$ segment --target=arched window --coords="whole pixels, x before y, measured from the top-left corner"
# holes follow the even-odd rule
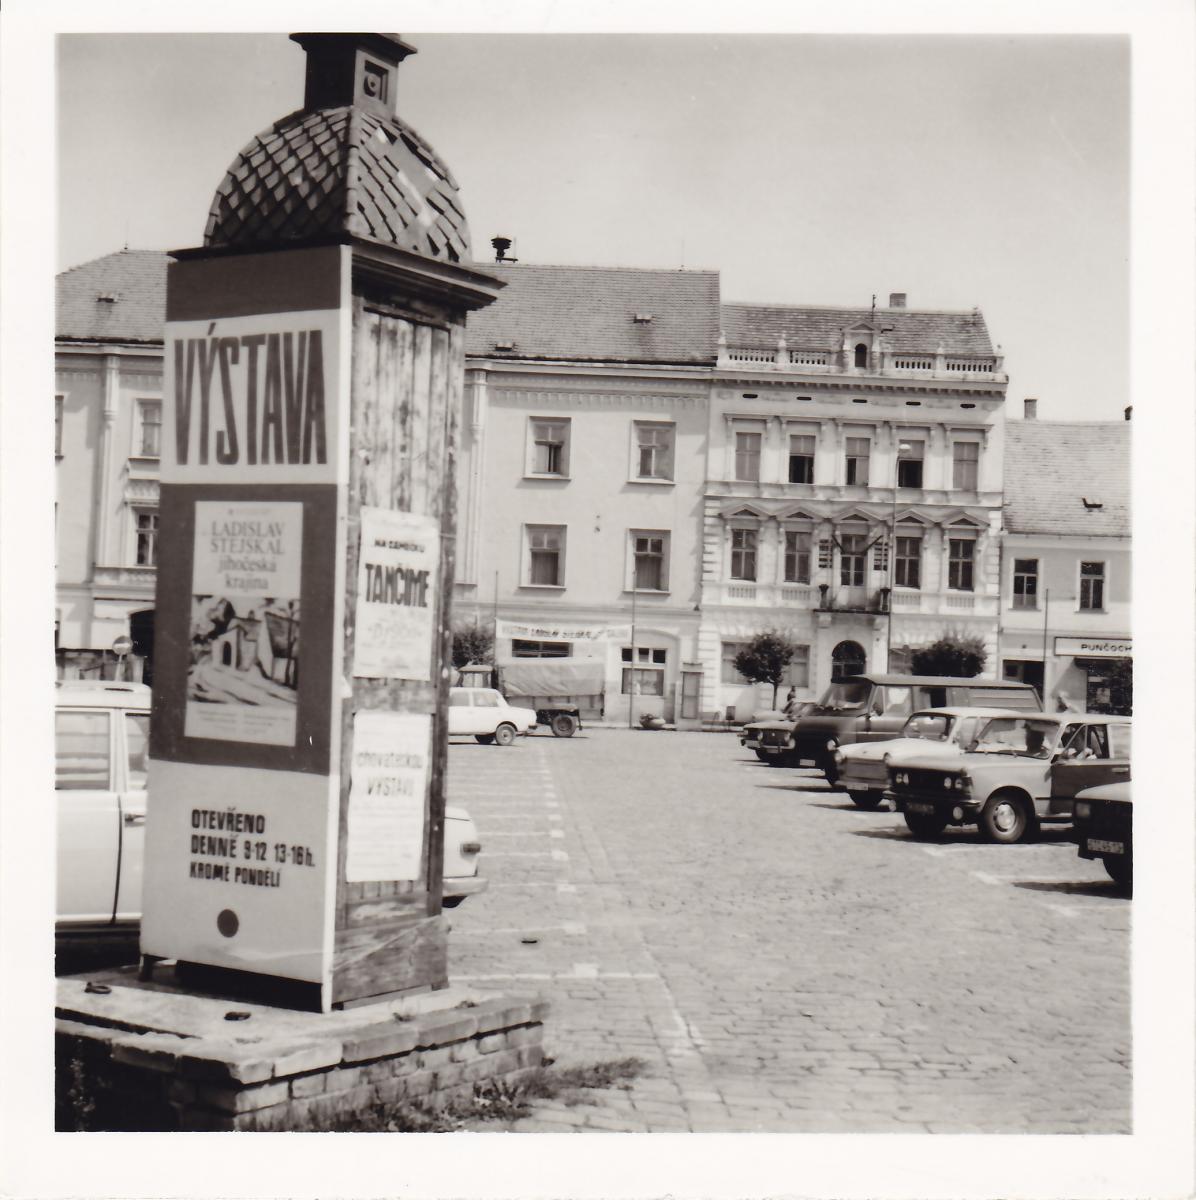
[[[868,365],[868,346],[864,343],[859,343],[855,346],[854,353],[854,365],[858,368],[866,368]]]
[[[836,645],[832,651],[832,681],[837,681],[846,677],[862,674],[866,668],[866,656],[863,647],[855,641],[846,640]]]

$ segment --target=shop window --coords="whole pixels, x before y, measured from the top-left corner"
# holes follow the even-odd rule
[[[512,639],[512,657],[521,658],[555,658],[570,657],[572,652],[571,645],[567,642],[545,641],[522,639]]]
[[[747,647],[748,643],[738,642],[722,642],[721,647],[721,659],[720,682],[724,684],[749,684],[751,681],[739,671],[735,664],[735,660],[738,654]]]
[[[640,479],[672,480],[674,476],[674,450],[675,428],[673,424],[634,422],[635,446],[635,464],[634,477]]]
[[[570,421],[566,419],[547,420],[541,419],[531,419],[528,474],[542,476],[567,477],[569,466]]]
[[[898,449],[897,472],[897,487],[919,489],[923,487],[923,475],[924,441],[903,441]]]
[[[896,549],[894,583],[895,587],[921,588],[921,576],[922,538],[918,536],[897,536],[896,541]]]
[[[564,580],[564,557],[566,526],[534,526],[525,526],[527,551],[526,584],[532,586],[561,587]]]
[[[757,577],[757,531],[750,529],[737,529],[731,529],[731,552],[730,575],[733,580],[755,581]]]
[[[136,565],[141,566],[156,566],[156,546],[159,527],[159,515],[157,510],[134,510],[135,539],[136,543]]]
[[[1041,698],[1043,688],[1044,674],[1042,661],[1026,660],[1005,660],[1003,665],[1002,674],[1003,680],[1024,683],[1036,688]]]
[[[632,589],[642,591],[668,591],[668,533],[660,531],[630,531],[632,555],[632,576],[628,583]]]
[[[760,478],[760,460],[762,436],[760,432],[750,432],[738,431],[735,435],[735,477],[736,481],[758,482]]]
[[[975,543],[972,539],[950,538],[949,543],[948,572],[948,587],[953,591],[974,591]]]
[[[790,435],[788,478],[790,483],[812,484],[814,480],[815,448],[815,437],[811,435]]]
[[[785,541],[784,558],[784,582],[809,584],[811,577],[811,556],[812,534],[802,531],[786,530],[784,534]]]
[[[869,474],[871,439],[866,437],[847,437],[846,442],[846,476],[845,481],[847,485],[867,485],[869,481]]]
[[[1013,564],[1013,580],[1012,607],[1016,609],[1037,609],[1038,574],[1038,559],[1019,559],[1015,558]]]
[[[842,586],[860,587],[864,585],[866,560],[866,538],[864,534],[846,534],[840,539],[840,582]]]
[[[667,661],[667,652],[664,648],[639,647],[623,647],[621,654],[623,664],[621,684],[622,694],[648,696],[663,696]]]
[[[1079,608],[1083,611],[1103,611],[1105,606],[1105,562],[1080,562]]]
[[[138,399],[136,403],[136,432],[135,455],[139,457],[152,458],[160,457],[162,410],[161,400],[152,399]]]
[[[978,464],[980,447],[978,442],[955,442],[953,446],[953,488],[961,490],[976,491],[978,486]]]

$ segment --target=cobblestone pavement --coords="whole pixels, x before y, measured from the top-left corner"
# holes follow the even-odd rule
[[[648,1066],[632,1085],[594,1092],[592,1105],[539,1101],[532,1116],[507,1126],[518,1131],[1128,1132],[1130,1128],[1129,902],[1107,879],[1100,864],[1079,859],[1065,827],[1025,846],[987,846],[970,830],[951,831],[936,845],[915,842],[895,813],[859,811],[811,770],[769,769],[728,735],[593,729],[567,740],[532,736],[507,749],[459,742],[450,749],[449,801],[466,806],[479,827],[489,890],[454,911],[449,945],[451,979],[478,988],[541,992],[554,1002],[544,1041],[561,1066],[639,1056]]]

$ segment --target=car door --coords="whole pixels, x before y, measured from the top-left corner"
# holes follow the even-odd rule
[[[117,777],[120,814],[120,846],[115,918],[118,922],[132,922],[140,919],[147,801],[147,783],[150,716],[148,712],[126,712],[113,714],[117,725]]]
[[[472,719],[474,726],[470,731],[476,734],[493,734],[502,720],[500,705],[501,698],[497,692],[490,689],[476,689],[473,700]]]
[[[60,926],[107,924],[113,917],[117,886],[121,831],[119,806],[113,775],[113,716],[108,710],[60,708],[55,712],[57,836],[57,916]]]
[[[859,741],[873,741],[886,740],[898,737],[913,709],[913,696],[911,687],[889,685],[875,690],[868,715],[859,734]]]
[[[1128,763],[1111,760],[1108,725],[1101,723],[1078,723],[1068,725],[1061,742],[1062,756],[1051,765],[1051,814],[1070,814],[1075,795],[1086,788],[1128,779]]]

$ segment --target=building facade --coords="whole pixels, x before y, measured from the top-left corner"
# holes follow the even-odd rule
[[[908,668],[910,651],[950,631],[981,638],[992,663],[996,651],[1005,377],[980,313],[913,310],[895,293],[886,308],[852,309],[723,304],[723,334],[712,382],[703,513],[702,622],[698,657],[702,668],[701,708],[742,718],[766,698],[734,669],[735,652],[759,631],[776,628],[799,647],[786,680],[800,700],[815,697],[841,672]]]
[[[646,711],[672,720],[684,662],[693,660],[699,625],[700,499],[705,471],[708,398],[718,332],[718,278],[715,272],[531,266],[506,261],[496,265],[507,285],[495,305],[470,317],[462,438],[458,463],[459,545],[456,592],[457,620],[495,621],[497,658],[566,656],[601,660],[605,668],[604,717],[625,724]]]
[[[110,678],[117,663],[112,647],[117,638],[131,636],[133,643],[127,673],[140,679],[151,654],[158,525],[158,472],[162,401],[162,354],[166,256],[158,252],[121,251],[60,274],[57,281],[55,406],[57,602],[54,645],[60,675]]]
[[[1132,708],[1130,422],[1062,422],[1037,420],[1033,401],[1026,401],[1026,419],[1007,424],[1000,659],[1003,678],[1029,681],[1039,687],[1049,708],[1124,713]]]

